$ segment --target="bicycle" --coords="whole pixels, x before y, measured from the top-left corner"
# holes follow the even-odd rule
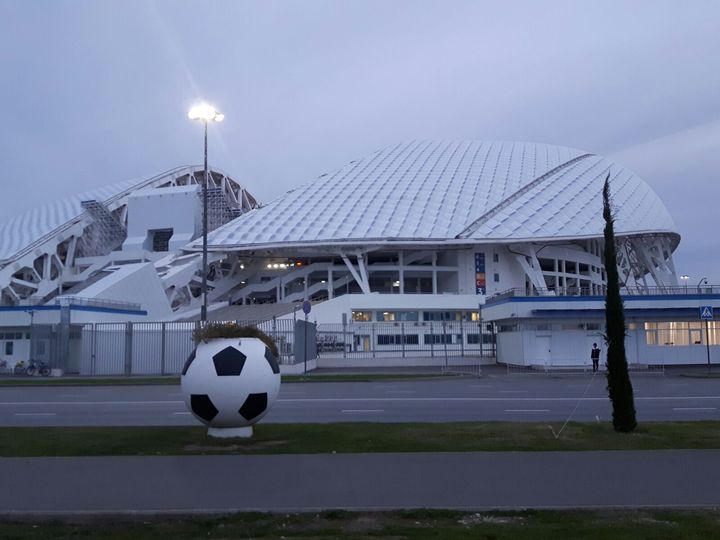
[[[33,376],[36,374],[38,374],[45,377],[49,376],[51,371],[50,366],[43,362],[30,361],[30,362],[24,372],[29,376]]]

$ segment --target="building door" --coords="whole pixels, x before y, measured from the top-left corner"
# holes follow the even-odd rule
[[[543,365],[549,365],[551,360],[551,336],[536,336],[535,341],[535,355],[536,361]]]

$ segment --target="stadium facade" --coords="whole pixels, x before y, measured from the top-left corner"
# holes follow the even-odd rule
[[[466,141],[416,141],[385,147],[336,171],[296,187],[273,201],[262,205],[242,185],[221,171],[212,169],[209,196],[209,314],[216,319],[291,317],[304,299],[313,301],[311,319],[320,323],[387,321],[477,321],[486,298],[506,294],[543,297],[598,296],[604,293],[602,187],[608,174],[614,204],[620,275],[626,292],[669,290],[679,286],[672,256],[681,239],[666,207],[649,185],[628,169],[600,155],[565,147],[529,143]],[[0,327],[27,325],[28,314],[50,322],[69,310],[74,322],[113,320],[177,321],[198,319],[201,299],[201,168],[185,166],[139,182],[127,182],[50,204],[0,224]]]

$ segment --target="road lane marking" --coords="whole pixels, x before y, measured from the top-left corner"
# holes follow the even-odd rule
[[[189,415],[192,413],[188,412],[174,412],[171,414],[176,415]]]
[[[678,408],[673,408],[673,411],[713,411],[718,409],[715,407],[676,407]]]
[[[516,413],[523,413],[542,412],[550,412],[550,410],[548,409],[507,409],[503,412]]]
[[[291,403],[354,402],[391,402],[396,401],[419,402],[505,402],[509,401],[524,402],[542,402],[585,401],[589,402],[598,401],[608,402],[608,396],[579,398],[575,397],[509,397],[368,397],[346,398],[280,398],[277,402]],[[72,402],[60,401],[14,401],[0,402],[0,406],[101,406],[170,405],[185,404],[183,400],[166,400],[146,401],[76,401]],[[635,397],[635,401],[671,401],[694,400],[720,400],[720,395],[714,396],[649,396]]]
[[[14,413],[14,416],[55,416],[58,414],[56,413]]]
[[[348,409],[346,410],[341,410],[342,413],[377,413],[384,412],[384,410],[382,409]]]
[[[157,401],[87,401],[65,402],[61,401],[49,402],[32,401],[14,402],[0,402],[0,406],[6,405],[15,406],[31,405],[46,406],[81,405],[150,405],[181,404],[185,401],[155,400]]]

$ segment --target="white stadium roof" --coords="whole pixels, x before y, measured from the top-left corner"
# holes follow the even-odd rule
[[[138,180],[122,182],[96,189],[44,205],[30,210],[0,223],[0,263],[67,223],[79,218],[84,212],[80,202],[87,200],[97,200],[102,202],[126,191],[138,184]]]
[[[546,240],[602,236],[604,224],[602,216],[602,186],[608,171],[611,177],[611,192],[616,212],[616,233],[623,235],[656,233],[671,235],[675,246],[679,240],[673,221],[661,200],[645,182],[629,170],[603,157],[571,148],[531,143],[467,141],[414,141],[384,148],[329,175],[324,175],[289,192],[264,207],[249,212],[211,233],[208,243],[211,248],[236,250],[306,245],[331,245],[385,242],[482,241]],[[197,240],[190,248],[199,248]]]
[[[111,208],[121,202],[128,194],[140,189],[162,185],[171,179],[203,170],[201,165],[178,167],[148,178],[129,180],[102,187],[49,203],[20,214],[0,223],[0,268],[45,240],[62,234],[63,230],[82,219],[84,212],[81,202],[89,200],[95,200]],[[211,172],[226,176],[224,172],[212,167]]]

